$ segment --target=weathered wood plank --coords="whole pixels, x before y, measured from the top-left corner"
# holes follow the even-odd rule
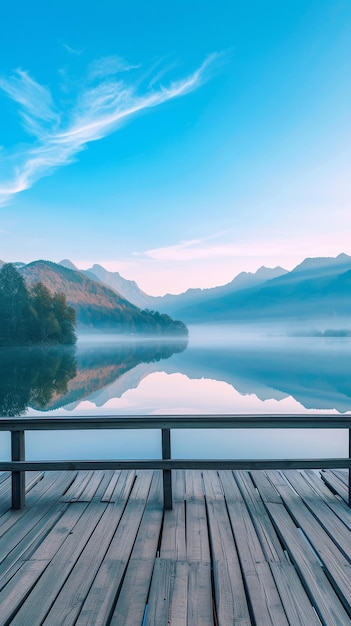
[[[126,480],[131,491],[137,478],[137,472],[134,470],[121,470],[119,480]],[[117,483],[111,496],[111,497],[110,501],[113,503],[117,503],[119,500],[119,486],[118,481]]]
[[[268,513],[257,490],[252,481],[249,472],[245,471],[234,471],[233,475],[248,509],[258,537],[267,561],[270,562],[284,562],[286,558],[280,542]],[[231,495],[235,503],[235,492]]]
[[[32,590],[30,595],[24,603],[13,620],[13,626],[23,626],[26,624],[42,623],[79,557],[98,523],[106,508],[107,504],[94,502],[87,505],[84,515],[77,523],[68,536],[64,543],[56,553]]]
[[[294,566],[286,561],[280,562],[271,562],[270,566],[275,583],[287,616],[289,624],[293,626],[320,626],[320,621],[303,586]]]
[[[213,626],[214,622],[213,609],[213,602],[211,586],[211,563],[203,561],[192,561],[189,563],[188,586],[188,595],[187,614],[188,626]]]
[[[314,553],[307,548],[306,542],[293,521],[279,496],[266,476],[261,472],[252,472],[253,478],[261,494],[262,498],[275,526],[276,530],[287,550],[291,559],[299,573],[301,579],[322,623],[329,626],[337,626],[348,623],[349,618],[337,595],[323,571]]]
[[[285,477],[297,492],[304,503],[314,517],[327,533],[332,540],[342,552],[345,557],[351,562],[351,533],[348,533],[344,523],[335,515],[333,515],[330,509],[322,499],[316,498],[316,494],[300,473],[296,471],[283,472]],[[268,473],[268,477],[272,478],[272,474]]]
[[[31,599],[30,593],[43,572],[48,567],[54,556],[70,535],[87,506],[85,503],[76,503],[75,506],[67,509],[53,529],[45,538],[29,560],[24,561],[21,567],[16,574],[0,592],[1,619],[5,625],[14,616],[25,598]],[[26,616],[22,614],[23,619],[22,624],[33,624],[38,623],[36,619],[36,613],[34,610],[34,620],[30,621],[26,621]]]
[[[24,561],[29,560],[34,552],[38,549],[44,539],[60,519],[68,506],[66,503],[57,502],[54,506],[49,509],[44,517],[39,521],[4,559],[1,564],[0,571],[0,590],[4,588],[9,581],[23,565]]]
[[[190,470],[185,473],[186,481],[186,537],[187,559],[190,562],[199,562],[210,563],[210,551],[208,530],[202,478],[201,473]]]
[[[183,561],[175,561],[171,559],[157,558],[155,561],[147,611],[146,616],[146,626],[187,626],[188,623],[187,618],[188,578],[189,564]]]
[[[85,600],[81,611],[76,622],[77,626],[89,624],[93,626],[105,624],[110,617],[117,599],[121,584],[135,540],[144,510],[152,479],[152,472],[143,472],[135,481],[131,494],[116,532]]]
[[[211,563],[209,538],[203,482],[201,472],[189,471],[185,472],[186,484],[186,541],[187,559],[189,563],[188,590],[188,625],[205,626],[213,624],[213,616],[211,574]]]
[[[150,586],[152,574],[158,546],[163,514],[162,478],[160,471],[154,473],[149,495],[128,566],[116,606],[113,613],[110,624],[112,626],[134,626],[142,623],[144,613]],[[133,602],[130,601],[131,589],[133,594]]]
[[[27,506],[21,511],[16,512],[10,508],[0,517],[0,537],[7,532],[12,525],[23,519],[30,519],[30,517],[26,518],[31,508],[37,507],[37,503],[51,496],[56,501],[61,489],[63,494],[64,489],[67,489],[72,479],[72,473],[50,472],[45,475],[45,479],[41,482],[39,481],[33,484],[29,493],[27,496]]]
[[[320,626],[320,622],[316,615],[309,598],[293,565],[288,562],[268,513],[256,489],[253,484],[248,472],[234,472],[234,477],[244,499],[264,553],[269,565],[283,605],[288,619],[289,623],[295,626]],[[235,502],[235,492],[233,496]]]
[[[316,494],[316,497],[320,498],[346,526],[351,531],[351,509],[345,501],[338,497],[335,497],[334,493],[331,491],[321,477],[311,470],[304,471],[303,476],[306,481],[312,488]]]
[[[348,471],[345,469],[335,469],[330,471],[335,474],[347,487],[348,485]]]
[[[4,481],[5,481],[10,478],[11,474],[10,472],[1,472],[0,475],[0,485],[2,485]]]
[[[129,497],[133,482],[125,472],[119,476],[118,486],[119,492],[117,496],[117,485],[115,485],[116,495],[116,503],[109,503],[89,538],[82,552],[51,607],[43,623],[49,626],[67,626],[75,623],[82,605],[115,533]]]
[[[112,496],[113,493],[119,478],[121,471],[122,470],[116,470],[118,471],[111,472],[110,479],[107,487],[101,499],[102,501],[111,502]]]
[[[22,540],[28,533],[47,513],[56,502],[49,497],[62,490],[63,491],[70,481],[69,477],[61,474],[50,476],[45,482],[45,490],[37,491],[33,496],[33,506],[17,511],[11,512],[4,522],[1,529],[1,534],[2,540],[0,544],[0,564],[4,559]]]
[[[44,475],[44,472],[40,471],[35,471],[33,472],[26,472],[25,481],[25,490],[26,494],[29,493],[34,486],[43,479]]]
[[[302,530],[310,542],[324,566],[326,571],[327,576],[331,579],[347,610],[351,610],[351,565],[338,548],[319,522],[306,507],[298,494],[294,493],[279,473],[267,472],[268,478],[277,490],[290,514],[296,523]],[[351,534],[349,534],[349,541],[351,538]],[[336,527],[336,535],[338,530]]]
[[[185,474],[183,470],[176,470],[173,474],[173,507],[171,511],[165,511],[160,552],[160,556],[164,559],[171,559],[183,561],[186,559],[185,518]]]
[[[207,509],[211,546],[213,577],[217,618],[220,624],[234,624],[251,625],[249,612],[239,560],[234,540],[223,491],[217,473],[204,472],[204,478]]]
[[[288,626],[286,614],[278,593],[274,579],[265,557],[250,516],[236,483],[231,472],[221,472],[220,476],[228,509],[229,516],[234,535],[246,588],[252,612],[256,621],[263,626],[272,626],[276,624],[283,626]]]
[[[326,482],[326,484],[334,490],[342,499],[348,503],[348,498],[349,494],[347,485],[333,472],[329,470],[322,470],[321,475],[322,479]]]
[[[146,626],[164,626],[169,624],[169,615],[172,589],[172,585],[176,563],[174,561],[158,558],[155,561],[150,591],[149,602],[147,609],[146,620]],[[182,626],[186,626],[186,613],[183,618]],[[187,573],[188,564],[186,564],[186,579]]]
[[[72,483],[70,487],[62,497],[62,501],[67,502],[74,502],[78,501],[85,488],[88,484],[94,472],[92,471],[85,470],[77,472],[75,480]]]
[[[114,471],[116,470],[104,470],[102,480],[98,486],[96,492],[92,497],[92,501],[93,500],[104,502],[104,496],[109,485],[114,478],[115,473],[117,476],[117,482],[121,474],[120,470]],[[133,477],[135,473],[133,470],[129,472]],[[118,500],[119,488],[117,490],[117,498]]]
[[[95,471],[92,475],[79,496],[79,501],[90,502],[95,495],[105,475],[105,471],[101,470],[99,471]]]

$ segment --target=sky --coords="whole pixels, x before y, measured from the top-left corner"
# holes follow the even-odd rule
[[[242,271],[256,271],[260,266],[292,268],[307,257],[351,254],[351,3],[347,0],[184,0],[129,1],[107,0],[87,3],[80,0],[13,0],[2,5],[0,28],[0,257],[5,262],[69,259],[83,270],[97,263],[134,281],[149,294],[179,293],[190,287],[210,287],[227,283]]]

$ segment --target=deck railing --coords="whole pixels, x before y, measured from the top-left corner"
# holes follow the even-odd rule
[[[164,506],[166,510],[172,508],[172,469],[326,469],[349,468],[349,503],[351,507],[351,415],[310,414],[292,415],[258,415],[186,415],[130,416],[50,417],[0,417],[0,431],[11,431],[11,461],[0,461],[0,471],[12,471],[12,508],[21,509],[25,504],[25,471],[120,469],[162,469]],[[348,457],[342,458],[264,459],[171,459],[171,429],[233,429],[348,429]],[[135,430],[152,429],[160,429],[162,437],[162,459],[116,460],[52,460],[25,461],[25,431],[91,430],[92,429],[131,429]]]

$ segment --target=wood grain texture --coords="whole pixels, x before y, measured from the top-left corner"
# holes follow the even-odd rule
[[[330,626],[335,626],[349,622],[349,617],[333,587],[324,573],[316,556],[308,547],[306,541],[286,509],[280,496],[266,476],[260,472],[253,472],[253,478],[259,490],[274,524],[277,532],[297,570],[307,592],[323,624]]]
[[[119,596],[110,622],[111,626],[133,626],[142,622],[148,595],[152,573],[157,552],[163,515],[162,484],[160,471],[154,474],[144,513],[139,529]],[[133,594],[133,600],[131,603],[131,589]]]
[[[48,472],[33,484],[27,495],[27,507],[20,511],[4,510],[0,522],[0,624],[20,626],[122,625],[175,626],[283,626],[351,626],[350,569],[351,511],[339,495],[335,495],[316,471],[286,471],[178,470],[173,471],[173,510],[164,512],[162,506],[162,471],[100,469],[76,476],[76,472]],[[342,474],[330,472],[332,478],[344,483]],[[5,488],[8,476],[0,484]]]
[[[85,600],[81,611],[76,622],[78,626],[104,624],[110,617],[114,609],[120,588],[129,560],[144,511],[152,479],[152,472],[145,472],[138,476],[135,482],[123,515],[115,534],[103,559],[102,563]]]
[[[220,623],[250,625],[251,623],[240,563],[237,552],[222,486],[217,473],[213,472],[203,472],[206,497],[208,521],[211,543],[211,548],[214,577],[214,588],[217,618]]]

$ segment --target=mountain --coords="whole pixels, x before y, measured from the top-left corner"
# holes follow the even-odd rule
[[[124,278],[117,272],[110,272],[98,264],[94,264],[90,269],[81,271],[86,275],[95,280],[97,279],[109,286],[130,302],[141,308],[155,308],[155,298],[148,295],[140,289],[135,281],[128,280]]]
[[[26,264],[23,262],[15,262],[11,264],[17,269],[24,266]],[[0,260],[0,270],[5,263],[4,261]]]
[[[94,265],[87,270],[80,270],[86,275],[94,279],[98,278],[102,282],[108,285],[129,301],[140,307],[145,307],[158,310],[162,312],[174,315],[179,310],[191,304],[199,303],[208,298],[212,298],[219,297],[228,293],[247,288],[256,285],[261,284],[270,279],[284,275],[288,271],[280,267],[272,268],[261,267],[256,273],[242,272],[229,283],[225,285],[213,288],[206,289],[194,288],[178,295],[167,294],[164,296],[155,297],[147,294],[140,289],[135,281],[127,280],[122,277],[118,272],[110,272],[99,265]],[[60,261],[67,267],[73,264],[69,261]]]
[[[77,266],[68,259],[64,259],[59,262],[59,266],[60,265],[68,269],[70,269],[76,271],[81,271]]]
[[[52,262],[39,260],[18,269],[29,286],[40,280],[52,292],[61,292],[65,294],[67,303],[73,307],[76,312],[78,329],[93,329],[110,330],[121,333],[164,334],[187,335],[187,330],[182,322],[172,320],[169,316],[160,314],[156,312],[144,311],[132,304],[107,286],[88,277],[82,273]]]
[[[317,280],[324,277],[325,278],[339,275],[350,269],[351,269],[351,257],[343,253],[335,257],[327,257],[307,258],[299,264],[292,270],[284,276],[283,280],[275,283],[281,282],[285,284],[289,283],[300,282],[309,279]]]
[[[324,275],[338,274],[346,270],[351,268],[351,257],[342,252],[336,257],[327,257],[307,258],[293,269],[289,274],[294,276],[303,272],[305,276],[314,277]]]
[[[242,272],[234,278],[231,282],[221,286],[205,289],[190,289],[183,293],[178,295],[174,295],[168,294],[162,297],[155,298],[155,306],[161,311],[166,311],[173,315],[184,309],[189,305],[198,306],[202,306],[202,303],[208,300],[216,299],[235,292],[265,283],[267,280],[284,275],[288,272],[279,266],[275,268],[267,268],[263,266],[254,273],[246,272]]]
[[[267,281],[261,285],[226,294],[221,297],[206,299],[200,306],[194,305],[178,309],[177,313],[188,323],[233,321],[286,320],[308,320],[346,317],[351,320],[351,257],[343,254],[335,258],[307,259],[290,272]]]

